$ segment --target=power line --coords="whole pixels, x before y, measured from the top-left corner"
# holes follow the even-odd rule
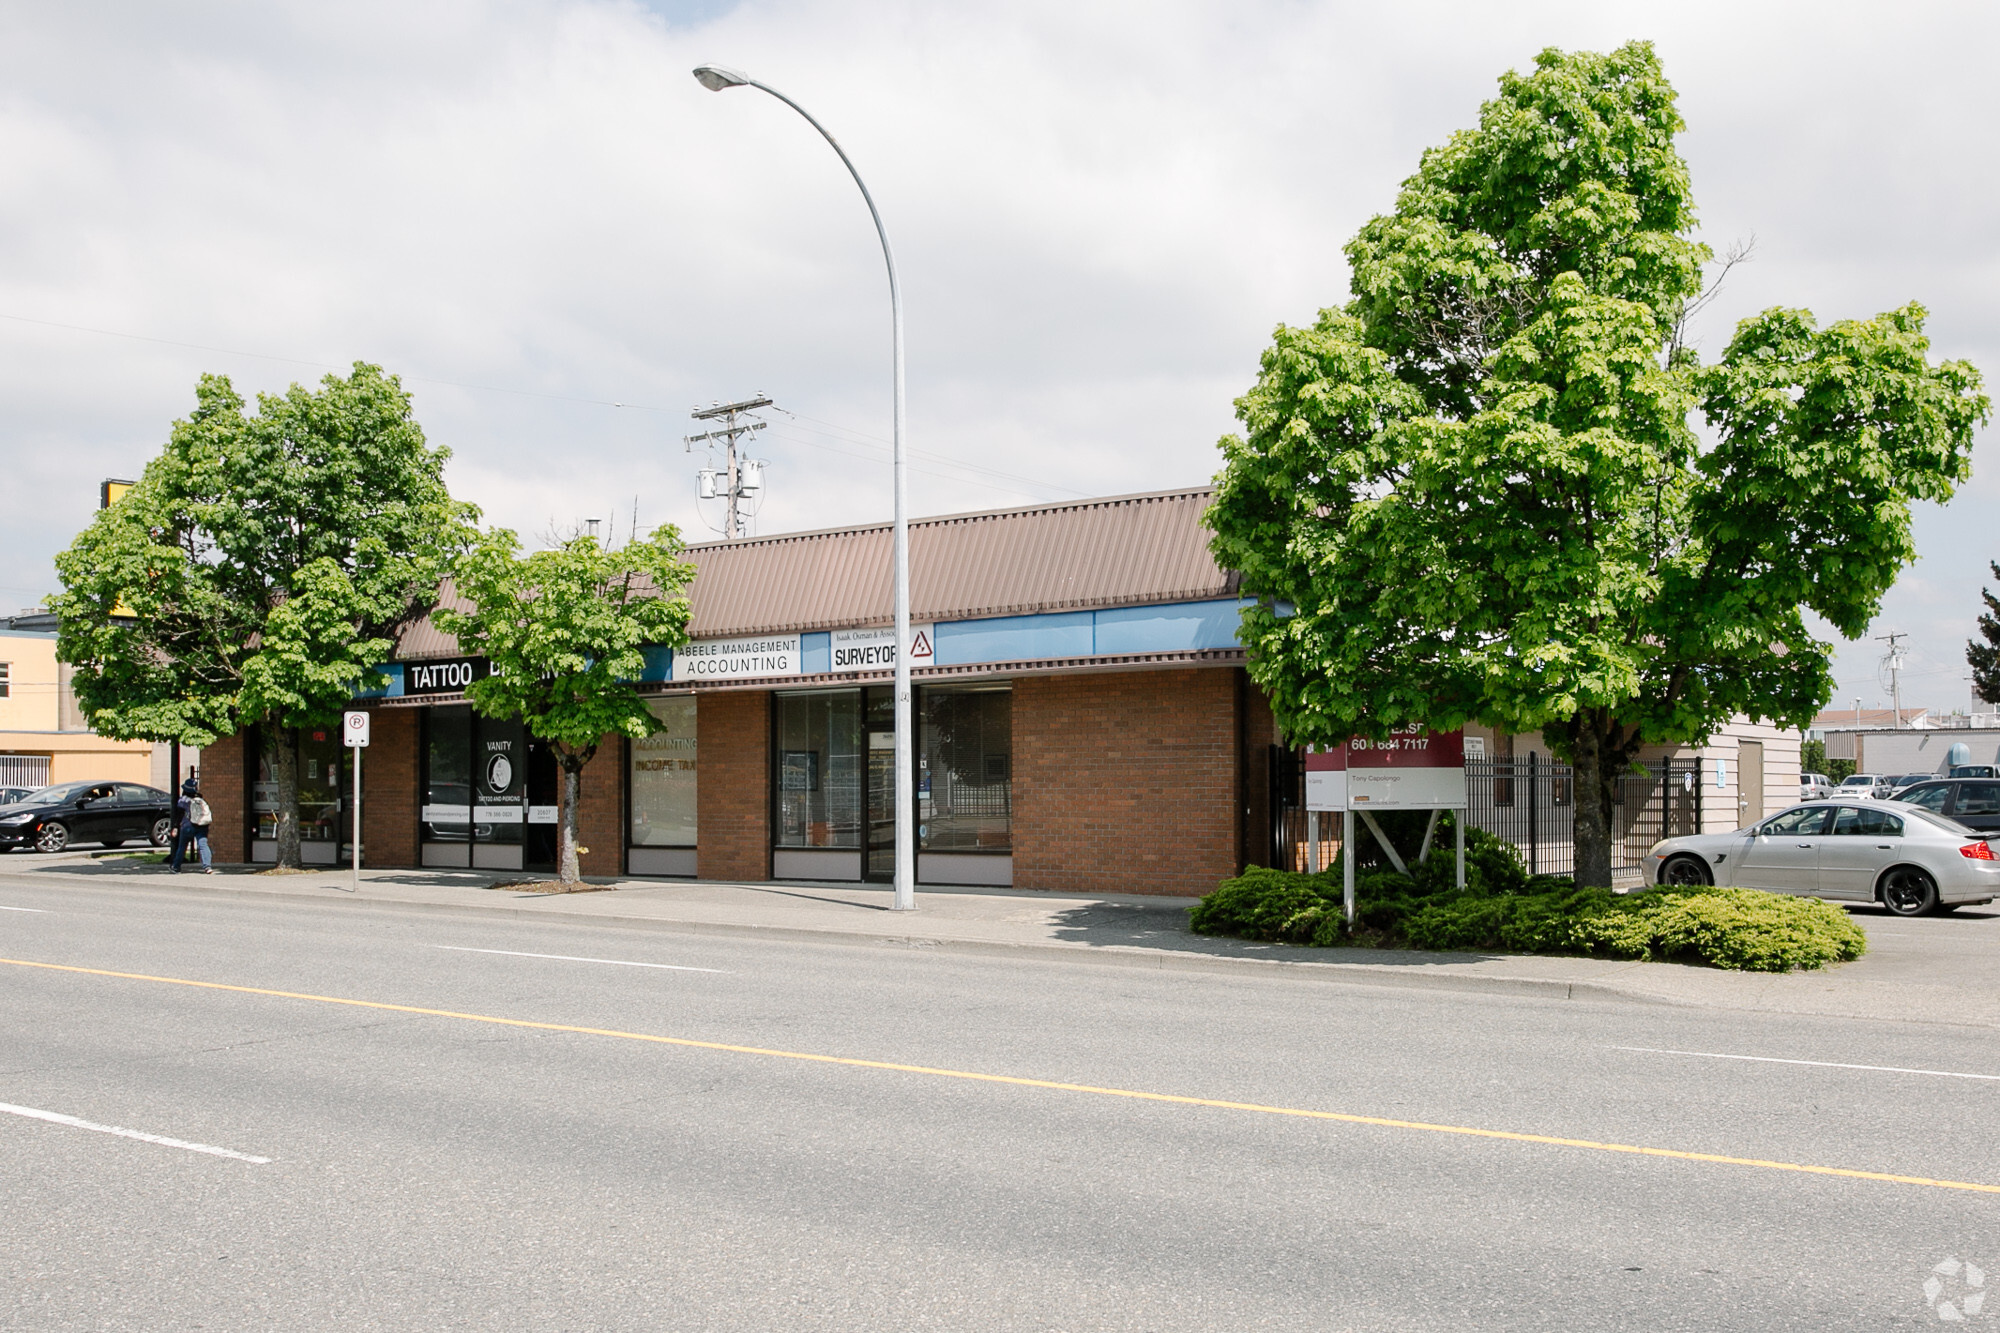
[[[337,371],[346,368],[339,363],[256,352],[25,317],[0,312],[0,319],[21,323],[220,354]],[[420,375],[399,373],[398,377],[420,383],[478,391],[606,407],[662,412],[670,409],[643,404],[594,399],[507,387],[475,384]]]
[[[958,476],[909,463],[910,471],[947,482],[974,485],[1034,500],[1045,499],[1045,492],[1009,486],[975,477]],[[774,438],[858,460],[888,466],[891,460],[874,453],[863,453],[837,447],[785,429],[782,424],[774,423]],[[1020,479],[1033,485],[1028,479]]]
[[[1900,640],[1909,636],[1904,632],[1893,632],[1877,637],[1877,641],[1886,642],[1889,646],[1882,665],[1890,674],[1890,686],[1894,707],[1894,726],[1900,730],[1902,724],[1902,708],[1900,692],[1900,674],[1906,657],[1898,645]]]
[[[218,354],[335,371],[346,368],[335,362],[266,353],[21,316],[0,312],[0,320]],[[601,399],[466,382],[398,371],[398,378],[422,384],[624,410],[666,413],[676,409],[635,402]],[[910,450],[912,454],[952,468],[981,473],[1039,488],[1030,492],[919,468],[912,469],[941,480],[982,485],[1007,493],[1039,499],[1050,490],[1087,498],[1088,492],[963,461],[928,450]],[[779,408],[786,415],[815,425],[868,447],[890,448],[890,442],[866,432]],[[794,441],[840,453],[848,452],[795,437]],[[868,457],[850,453],[849,457]]]
[[[726,503],[724,535],[727,540],[738,540],[746,534],[743,502],[759,495],[762,489],[763,461],[753,459],[739,459],[739,439],[766,428],[767,422],[753,418],[745,425],[738,420],[756,409],[775,405],[769,397],[760,393],[748,399],[694,409],[690,414],[696,421],[721,421],[727,423],[703,433],[683,437],[688,450],[697,442],[715,443],[722,440],[726,449],[726,471],[719,474],[715,469],[703,469],[699,474],[701,498],[717,498],[717,480],[724,481],[722,496]]]
[[[983,465],[965,462],[934,451],[910,448],[909,453],[952,467],[1024,483],[1045,490],[1056,490],[1088,499],[1090,492],[1062,486],[1039,478],[1023,476]],[[778,410],[798,421],[810,422],[829,431],[848,436],[868,447],[891,448],[891,443],[881,437],[780,408]]]

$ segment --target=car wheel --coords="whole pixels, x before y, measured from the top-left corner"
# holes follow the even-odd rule
[[[63,851],[69,843],[69,832],[66,826],[60,822],[52,821],[43,825],[38,832],[35,841],[36,850],[46,853],[55,853]]]
[[[165,847],[169,845],[173,832],[173,821],[169,818],[163,817],[158,819],[153,823],[149,836],[149,840],[154,847]]]
[[[1678,887],[1705,886],[1713,885],[1713,878],[1706,864],[1698,857],[1686,854],[1671,857],[1663,866],[1659,874],[1660,885]]]
[[[1898,867],[1889,871],[1882,881],[1880,896],[1883,905],[1891,912],[1900,916],[1913,917],[1932,913],[1938,907],[1938,891],[1935,883],[1927,873],[1913,867]]]
[[[124,841],[123,839],[106,839],[101,842],[102,847],[106,849],[115,849],[122,846]]]

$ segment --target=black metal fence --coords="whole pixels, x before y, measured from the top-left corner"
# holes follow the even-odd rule
[[[1575,866],[1575,785],[1572,767],[1532,754],[1521,760],[1467,760],[1469,823],[1515,844],[1530,873],[1571,876]],[[1661,838],[1700,832],[1702,815],[1702,795],[1698,760],[1658,760],[1618,781],[1614,794],[1612,833],[1613,884],[1622,888],[1642,882],[1644,854]]]
[[[1469,826],[1484,829],[1514,844],[1531,873],[1565,876],[1574,874],[1574,777],[1571,767],[1533,754],[1521,760],[1467,760]],[[1620,780],[1614,796],[1612,857],[1614,886],[1629,887],[1642,883],[1644,854],[1661,838],[1700,832],[1702,819],[1702,793],[1698,759],[1657,760]],[[1309,840],[1310,818],[1304,807],[1303,752],[1272,746],[1269,754],[1270,828],[1269,865],[1303,871],[1315,859]],[[1340,854],[1341,819],[1337,814],[1322,814],[1318,822],[1317,865],[1333,865]]]

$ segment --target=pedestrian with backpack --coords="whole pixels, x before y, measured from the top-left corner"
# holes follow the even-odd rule
[[[191,778],[184,784],[182,804],[184,809],[183,842],[177,837],[176,853],[180,853],[184,845],[198,850],[204,874],[214,874],[209,834],[213,818],[211,806],[202,798],[197,780]],[[176,864],[175,873],[180,869]]]
[[[176,799],[173,834],[168,863],[172,873],[179,874],[188,847],[189,815],[190,804],[199,790],[197,780],[191,775],[184,782]]]

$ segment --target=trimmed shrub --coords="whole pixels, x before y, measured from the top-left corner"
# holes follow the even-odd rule
[[[1342,915],[1342,887],[1337,874],[1329,881],[1326,871],[1314,876],[1252,866],[1239,876],[1226,881],[1190,909],[1190,927],[1197,933],[1234,936],[1251,940],[1314,943],[1322,925],[1331,919],[1337,927]]]
[[[1357,877],[1357,924],[1351,931],[1341,915],[1341,888],[1337,872],[1307,875],[1257,868],[1226,882],[1190,911],[1190,927],[1200,933],[1325,946],[1355,944],[1435,950],[1573,954],[1703,963],[1724,969],[1781,972],[1859,958],[1866,948],[1865,936],[1839,907],[1815,900],[1737,888],[1675,888],[1617,896],[1605,889],[1578,889],[1564,881],[1519,875],[1520,891],[1495,893],[1471,886],[1473,862],[1468,841],[1468,890],[1460,894],[1428,865],[1412,876],[1383,870]]]
[[[1620,910],[1586,919],[1579,937],[1618,956],[1697,961],[1728,969],[1777,972],[1796,968],[1813,969],[1835,961],[1853,961],[1866,951],[1866,936],[1841,908],[1827,902],[1740,888],[1661,891],[1614,900]]]

